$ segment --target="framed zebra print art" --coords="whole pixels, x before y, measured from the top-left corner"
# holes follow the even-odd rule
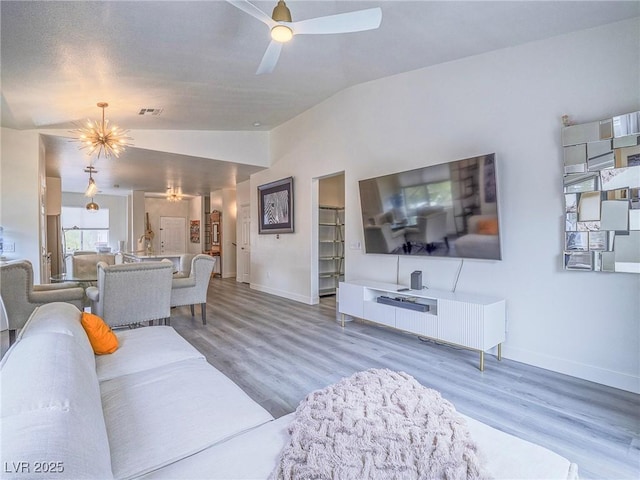
[[[289,177],[284,179],[258,186],[259,229],[259,234],[269,234],[294,233],[293,187],[293,177]]]

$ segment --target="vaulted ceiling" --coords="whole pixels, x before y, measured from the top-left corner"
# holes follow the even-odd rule
[[[269,42],[268,27],[225,1],[1,1],[1,34],[2,126],[17,129],[70,129],[76,121],[101,116],[96,102],[109,101],[106,117],[124,128],[174,130],[270,130],[347,87],[391,75],[629,18],[640,15],[640,2],[472,1],[317,1],[291,0],[288,4],[295,21],[380,6],[383,12],[380,29],[350,34],[296,36],[284,48],[274,72],[263,75],[254,74]],[[113,193],[112,184],[120,184],[120,191],[136,189],[164,193],[168,182],[179,182],[184,193],[197,194],[233,185],[259,169],[220,161],[153,152],[132,147],[116,163],[102,162],[96,180],[103,179],[104,193]],[[63,191],[83,191],[88,177],[82,171],[88,161],[67,138],[46,135],[48,174],[62,177]],[[270,15],[276,1],[253,3]],[[161,109],[160,115],[139,115],[141,109]],[[172,179],[162,173],[170,166]]]

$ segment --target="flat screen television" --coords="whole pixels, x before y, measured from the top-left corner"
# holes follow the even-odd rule
[[[495,153],[493,153],[358,181],[364,233],[365,252],[369,254],[386,254],[501,260],[501,249]]]

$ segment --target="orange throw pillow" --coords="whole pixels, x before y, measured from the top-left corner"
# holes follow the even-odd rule
[[[111,330],[109,326],[98,316],[87,312],[83,312],[81,320],[82,325],[86,332],[95,354],[99,355],[110,354],[116,351],[118,347],[118,341],[116,336]]]
[[[478,221],[478,228],[477,233],[484,235],[498,235],[498,223],[497,219],[484,219]]]

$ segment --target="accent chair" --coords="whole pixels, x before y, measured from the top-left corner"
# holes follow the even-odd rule
[[[8,326],[10,343],[14,343],[16,331],[23,327],[31,314],[37,307],[47,303],[56,302],[71,303],[82,311],[84,302],[84,290],[75,283],[63,283],[34,285],[33,265],[27,260],[13,260],[0,265],[0,295],[5,306]]]

